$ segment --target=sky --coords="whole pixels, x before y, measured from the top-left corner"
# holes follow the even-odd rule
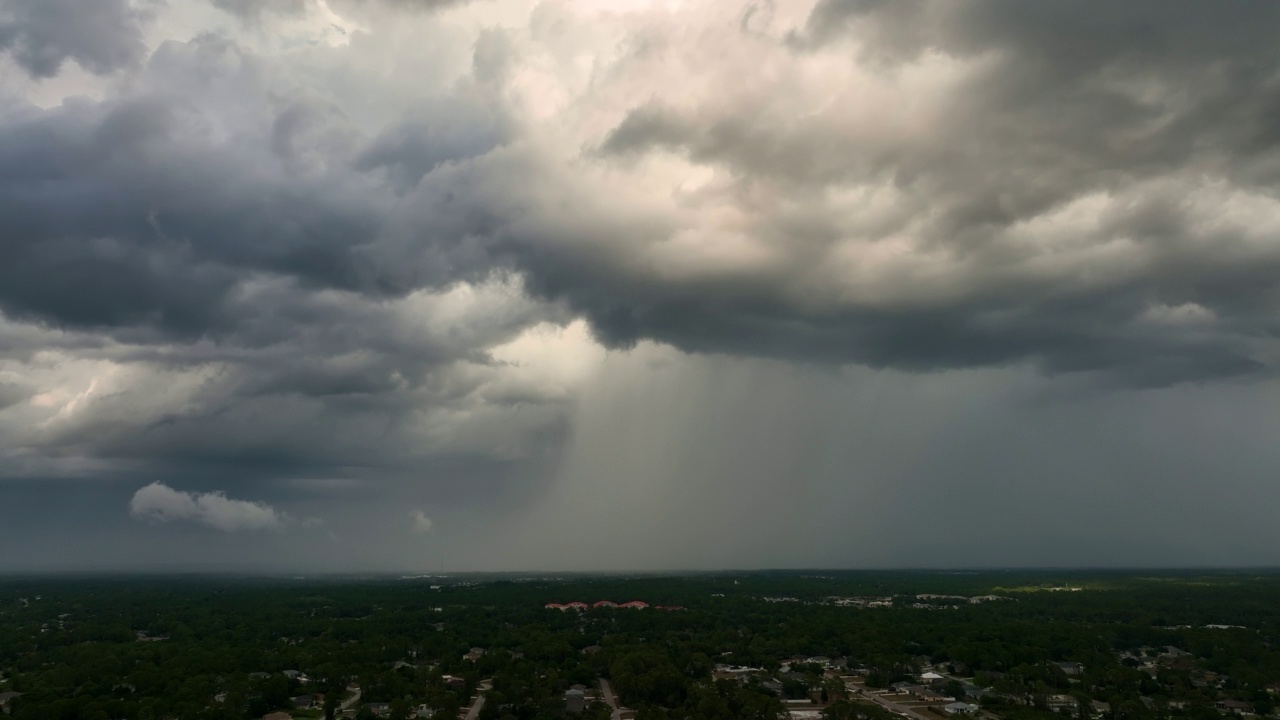
[[[1280,4],[1137,0],[0,0],[0,572],[67,571],[403,572],[687,570],[737,568],[1280,566],[1280,44]]]

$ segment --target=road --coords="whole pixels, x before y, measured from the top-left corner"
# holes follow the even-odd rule
[[[599,678],[598,680],[602,694],[606,701],[612,709],[611,716],[611,720],[620,720],[621,715],[616,697],[607,679]]]
[[[485,697],[483,693],[479,693],[476,700],[469,709],[465,717],[465,720],[476,720],[485,702]]]
[[[476,720],[485,703],[485,691],[491,689],[492,686],[489,681],[481,681],[477,687],[477,695],[475,701],[468,710],[465,716],[465,720]]]
[[[362,692],[360,688],[356,687],[353,695],[342,702],[339,707],[339,711],[344,711],[349,709],[359,702],[362,696]]]

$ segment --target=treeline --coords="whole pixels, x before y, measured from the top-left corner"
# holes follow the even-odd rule
[[[712,683],[710,673],[717,662],[776,670],[786,658],[825,655],[865,667],[869,684],[886,685],[917,673],[923,658],[956,666],[1002,691],[986,703],[1021,694],[1031,697],[1030,705],[1009,704],[1003,712],[1014,720],[1048,712],[1036,699],[1063,691],[1111,703],[1114,720],[1138,720],[1178,714],[1209,718],[1215,698],[1244,698],[1269,711],[1268,685],[1280,679],[1280,576],[1260,574],[1058,574],[1026,573],[765,573],[664,577],[503,580],[432,588],[431,581],[342,582],[193,579],[0,580],[0,690],[21,693],[10,705],[15,719],[158,720],[165,718],[241,720],[288,707],[298,694],[316,697],[318,717],[345,697],[348,684],[359,684],[365,702],[390,702],[394,715],[407,717],[419,704],[450,714],[467,703],[482,679],[493,683],[481,720],[564,718],[563,692],[574,683],[593,687],[599,677],[611,678],[624,702],[648,718],[775,718],[784,710],[776,692],[757,683]],[[1159,678],[1123,662],[1117,652],[1173,645],[1191,654],[1195,666],[1162,669]],[[566,612],[544,609],[545,603],[603,599],[685,606],[686,612],[618,609]],[[1012,600],[921,609],[909,607],[920,592],[966,596],[1000,594]],[[860,609],[824,604],[829,596],[895,597],[895,607]],[[835,720],[877,720],[865,706],[836,702]],[[1048,662],[1069,660],[1085,665],[1074,683]],[[1169,713],[1140,699],[1192,701]],[[1205,670],[1222,678],[1206,688],[1197,678]],[[472,647],[486,650],[476,661],[462,659]],[[1081,591],[1050,592],[1049,587],[1084,587]],[[300,670],[310,682],[281,674]],[[1210,624],[1244,626],[1239,629],[1209,629]],[[448,686],[442,676],[461,678]]]

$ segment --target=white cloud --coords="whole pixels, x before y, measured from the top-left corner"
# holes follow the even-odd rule
[[[1196,303],[1189,302],[1174,306],[1162,303],[1150,306],[1142,315],[1141,319],[1151,324],[1175,326],[1197,326],[1211,324],[1216,320],[1216,314],[1211,310]]]
[[[190,521],[204,524],[224,532],[233,532],[251,530],[277,530],[282,528],[288,520],[286,515],[263,503],[231,499],[221,492],[197,493],[178,491],[162,483],[156,482],[137,490],[130,503],[130,512],[134,517],[157,522]]]
[[[410,531],[416,535],[421,535],[429,533],[432,529],[434,523],[422,510],[418,509],[410,513],[411,523]]]

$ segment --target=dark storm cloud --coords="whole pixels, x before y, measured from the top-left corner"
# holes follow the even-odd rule
[[[927,52],[980,63],[944,91],[945,114],[926,139],[883,133],[878,139],[844,131],[835,112],[779,119],[774,110],[710,96],[649,98],[632,110],[587,156],[596,164],[635,163],[654,152],[675,152],[733,174],[747,221],[738,231],[780,250],[784,261],[763,274],[708,273],[677,283],[637,268],[627,252],[680,230],[680,220],[655,217],[647,228],[592,209],[615,199],[585,196],[555,221],[546,220],[551,167],[515,160],[474,163],[513,132],[489,99],[459,91],[443,113],[400,119],[370,134],[347,119],[351,108],[318,96],[271,99],[262,62],[222,39],[166,44],[152,57],[149,89],[106,101],[11,113],[0,131],[3,230],[13,259],[0,273],[0,308],[12,316],[72,327],[139,328],[175,337],[250,335],[228,299],[253,272],[293,278],[299,286],[386,297],[479,276],[514,263],[540,297],[567,302],[590,319],[602,340],[624,346],[649,337],[692,349],[924,369],[1034,360],[1049,370],[1112,370],[1146,384],[1260,370],[1256,345],[1280,329],[1264,308],[1277,294],[1280,252],[1264,238],[1242,242],[1243,223],[1210,229],[1185,199],[1217,181],[1224,203],[1236,192],[1268,197],[1280,176],[1275,110],[1280,104],[1280,51],[1261,39],[1280,22],[1269,7],[1212,12],[1185,4],[1090,10],[1073,5],[821,2],[777,62],[800,62],[818,52],[838,63],[848,37],[878,56],[872,74],[902,73]],[[794,288],[847,237],[858,207],[822,205],[822,193],[879,184],[899,194],[892,214],[856,232],[867,250],[893,236],[909,236],[916,252],[945,255],[939,289],[849,301],[838,287],[813,289],[818,305],[797,303]],[[1011,232],[1092,194],[1113,198],[1081,239],[1087,246],[1132,243],[1144,266],[1100,281]],[[1207,330],[1139,321],[1150,308],[1193,306],[1216,318]],[[219,126],[226,112],[196,98],[189,78],[207,78],[201,81],[251,119],[225,133]],[[798,211],[785,216],[750,206],[748,187],[761,184]],[[492,33],[476,46],[476,74],[506,82],[494,70]],[[566,236],[586,238],[599,252],[585,256]],[[445,165],[456,165],[425,185],[422,178]]]
[[[5,262],[0,264],[0,360],[13,359],[20,377],[45,371],[41,384],[69,387],[30,407],[30,393],[0,376],[0,404],[22,414],[39,407],[78,409],[56,424],[13,419],[27,437],[9,439],[51,462],[125,464],[138,475],[166,482],[203,468],[234,468],[236,475],[262,480],[350,468],[352,473],[396,473],[442,450],[487,456],[486,437],[514,452],[522,440],[502,431],[502,393],[488,388],[496,373],[487,351],[542,320],[567,320],[561,310],[521,298],[518,280],[449,250],[455,240],[440,236],[456,219],[405,227],[393,222],[401,196],[433,169],[488,152],[507,132],[497,109],[465,85],[361,127],[330,94],[298,91],[297,79],[227,37],[207,36],[160,45],[125,90],[97,99],[75,98],[46,109],[15,104],[0,112],[0,226]],[[554,412],[533,409],[515,426],[554,424]],[[120,380],[107,392],[94,390],[105,366]],[[34,470],[10,463],[6,477],[49,471],[42,460]],[[463,428],[430,429],[464,413]]]
[[[139,62],[145,54],[141,25],[147,17],[146,3],[131,4],[129,0],[98,0],[91,2],[76,0],[7,0],[0,8],[0,50],[9,52],[17,63],[33,76],[43,78],[56,75],[67,60],[73,60],[90,72],[107,73]]]
[[[32,77],[49,78],[68,59],[108,78],[32,80],[32,103],[0,97],[0,477],[109,479],[121,514],[138,487],[162,482],[175,508],[219,492],[303,517],[328,513],[332,497],[306,488],[357,487],[350,529],[409,535],[410,510],[433,520],[431,537],[458,538],[452,508],[505,510],[549,492],[566,446],[600,508],[610,507],[619,475],[658,527],[670,503],[687,498],[692,545],[704,506],[724,498],[722,557],[732,562],[740,529],[786,499],[779,477],[826,478],[852,504],[851,455],[826,464],[825,416],[793,423],[820,400],[893,378],[885,397],[911,396],[892,416],[905,426],[965,388],[983,397],[1037,368],[1047,396],[1103,388],[1141,398],[1245,378],[1273,383],[1280,338],[1280,48],[1280,10],[1261,4],[1058,2],[824,2],[794,18],[787,4],[688,3],[677,9],[606,13],[591,3],[533,3],[506,19],[485,3],[414,0],[242,1],[197,2],[151,5],[112,0],[10,1],[0,15],[0,46]],[[964,433],[938,462],[907,468],[901,458],[935,445],[931,431],[895,444],[886,428],[861,474],[928,492],[953,467],[965,487],[997,473],[1000,432],[982,434],[984,458],[969,457]],[[1092,418],[1011,410],[1023,399],[1000,396],[1001,406],[977,411],[983,429],[1036,425],[1038,448],[1072,436]],[[126,521],[118,547],[139,548],[143,531],[178,535],[184,522],[157,527]],[[569,528],[579,491],[533,522]],[[886,400],[855,393],[859,417],[881,418]],[[1227,408],[1194,396],[1176,411]],[[1132,420],[1171,413],[1152,400]],[[1091,435],[1079,454],[1108,458]],[[655,398],[650,386],[670,375],[669,393]],[[593,341],[637,352],[605,355]],[[144,28],[166,36],[143,48]],[[740,380],[708,382],[726,368]],[[226,28],[192,28],[212,16]],[[944,413],[937,426],[971,420]]]
[[[151,59],[154,87],[142,93],[101,102],[79,101],[45,111],[17,109],[0,128],[0,225],[10,261],[0,267],[0,308],[16,318],[31,318],[70,327],[140,327],[175,336],[226,335],[252,325],[253,317],[229,317],[228,294],[253,273],[291,277],[305,288],[333,288],[375,295],[399,295],[427,284],[446,284],[454,280],[408,257],[387,255],[376,248],[391,198],[366,173],[386,166],[399,182],[411,183],[441,162],[484,152],[496,142],[500,133],[490,118],[469,122],[440,114],[433,127],[403,124],[367,141],[345,121],[342,111],[319,101],[299,99],[270,106],[253,60],[222,40],[206,39],[187,45],[167,44]],[[197,92],[230,93],[253,122],[221,138],[219,111]]]

